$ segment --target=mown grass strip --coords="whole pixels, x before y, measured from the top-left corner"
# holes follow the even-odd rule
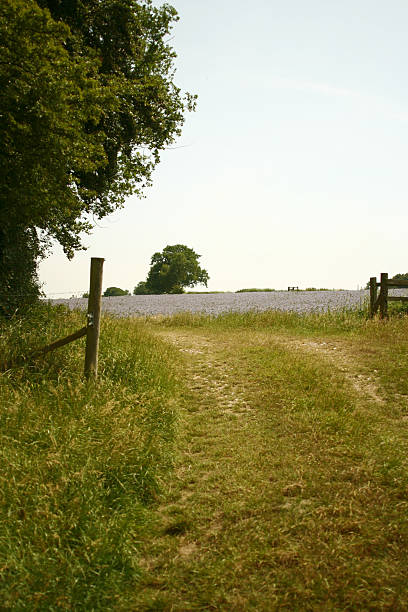
[[[144,577],[145,592],[136,600],[141,609],[183,610],[188,609],[252,610],[379,609],[405,610],[408,604],[405,574],[408,538],[408,439],[406,422],[407,406],[393,409],[393,396],[384,391],[384,403],[360,394],[340,369],[324,357],[284,345],[292,327],[262,327],[254,316],[246,329],[239,316],[231,315],[222,321],[209,319],[181,320],[164,320],[165,333],[184,339],[187,371],[192,382],[185,398],[185,417],[178,471],[162,510],[162,523],[157,525],[154,539],[144,545],[148,570]],[[373,365],[398,386],[393,365],[380,365],[385,353],[394,365],[399,359],[395,341],[405,344],[407,321],[395,320],[386,325],[374,322],[367,325],[357,319],[340,332],[344,321],[333,322],[332,332],[350,348],[355,347],[358,372]],[[231,411],[224,399],[238,392],[247,410]],[[310,337],[310,319],[303,330],[297,324],[295,333]],[[166,528],[174,521],[184,529],[177,531]]]

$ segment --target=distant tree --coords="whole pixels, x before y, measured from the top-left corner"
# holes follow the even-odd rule
[[[391,280],[401,280],[408,281],[408,273],[401,273],[394,275]]]
[[[399,273],[394,275],[390,280],[403,280],[408,282],[408,272],[406,273]],[[365,288],[368,289],[370,288],[370,284],[369,281],[368,281]]]
[[[146,285],[146,281],[142,281],[138,283],[138,285],[134,287],[133,294],[135,295],[146,295],[150,293]]]
[[[124,290],[120,288],[116,287],[108,287],[103,294],[104,297],[122,296],[129,295],[130,295],[129,291],[128,290]]]
[[[259,288],[245,288],[243,289],[237,290],[235,293],[257,292],[273,292],[276,290],[272,288],[257,289]]]
[[[172,294],[183,293],[185,287],[193,287],[198,284],[203,284],[206,286],[209,279],[208,272],[199,266],[198,260],[201,256],[194,252],[194,250],[184,245],[178,244],[171,246],[166,246],[162,252],[156,252],[151,259],[151,266],[145,283],[141,283],[135,288],[139,293],[144,290],[145,293],[155,294],[172,293]]]

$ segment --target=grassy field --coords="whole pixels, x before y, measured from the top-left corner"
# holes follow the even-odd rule
[[[189,314],[148,319],[103,319],[100,380],[97,385],[86,385],[81,378],[83,351],[81,341],[36,364],[1,375],[3,491],[0,546],[2,581],[0,599],[11,609],[181,610],[407,610],[408,604],[406,577],[408,542],[408,318],[396,313],[387,322],[367,321],[363,311],[302,315],[291,313],[230,314],[216,318]],[[80,314],[40,312],[37,326],[4,326],[1,343],[19,353],[26,342],[32,345],[81,327]]]

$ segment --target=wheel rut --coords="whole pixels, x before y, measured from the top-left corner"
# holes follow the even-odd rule
[[[185,389],[178,441],[178,453],[170,483],[157,510],[157,529],[155,546],[148,545],[142,562],[147,578],[144,588],[148,598],[150,590],[153,598],[159,591],[164,599],[170,596],[172,573],[189,575],[191,564],[205,564],[206,557],[217,554],[220,541],[224,539],[228,521],[225,521],[226,508],[232,506],[237,514],[248,505],[248,490],[254,483],[248,484],[242,470],[242,453],[255,459],[261,444],[253,435],[247,435],[248,431],[253,431],[254,412],[245,398],[245,391],[240,385],[222,347],[214,341],[199,334],[184,334],[177,331],[159,330],[158,335],[178,348],[183,364]],[[164,608],[179,610],[190,609],[185,601],[180,607]],[[262,487],[268,483],[268,476],[259,474],[258,480],[265,480]]]

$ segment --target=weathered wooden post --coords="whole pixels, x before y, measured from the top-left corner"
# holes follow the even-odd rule
[[[380,319],[388,318],[388,273],[381,273],[380,286],[380,297],[381,295],[380,304]]]
[[[370,280],[370,317],[373,318],[375,314],[375,310],[376,310],[375,306],[377,298],[377,281],[376,277],[371,277]]]
[[[87,322],[86,348],[84,373],[86,378],[97,379],[98,359],[98,352],[100,328],[101,299],[102,289],[102,279],[104,258],[91,258],[90,285],[88,303]]]

